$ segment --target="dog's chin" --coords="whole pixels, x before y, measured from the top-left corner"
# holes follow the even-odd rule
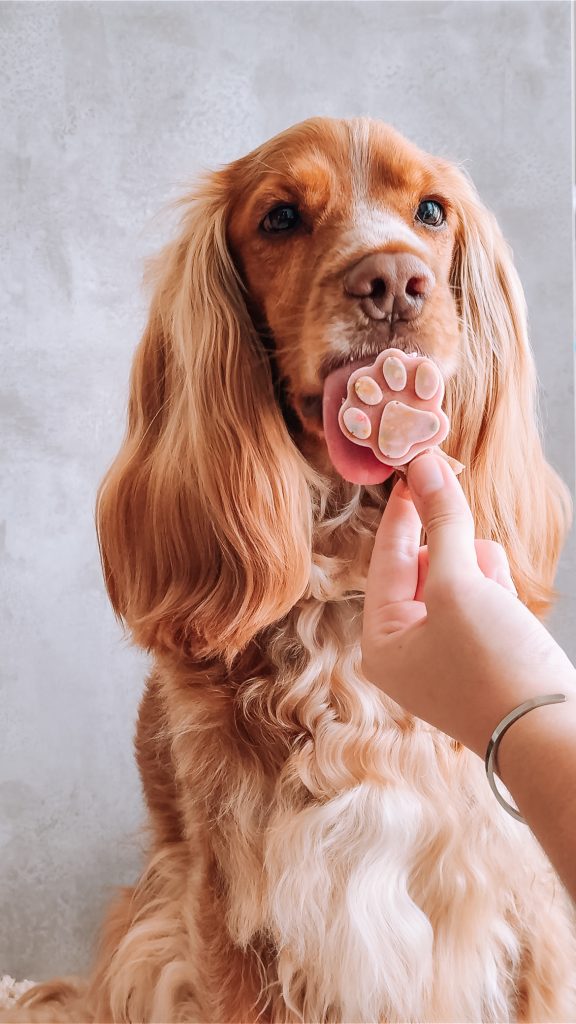
[[[321,387],[317,392],[312,392],[299,395],[293,400],[295,412],[301,425],[302,430],[323,440],[324,435],[323,424],[323,395]]]
[[[314,469],[326,476],[339,478],[339,476],[329,457],[324,435],[322,411],[322,390],[315,394],[309,394],[295,398],[290,401],[285,397],[280,404],[282,414],[288,430],[294,442],[306,460]]]
[[[311,468],[325,478],[331,481],[334,487],[339,490],[343,487],[350,486],[350,482],[345,480],[338,471],[331,460],[326,443],[322,436],[317,432],[303,428],[298,438],[294,439],[300,452]]]

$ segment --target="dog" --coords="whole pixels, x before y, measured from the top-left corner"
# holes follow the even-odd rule
[[[363,485],[345,481],[327,448],[322,396],[341,367],[367,364],[389,346],[432,358],[446,379],[445,409],[452,425],[445,451],[465,465],[461,480],[475,517],[477,536],[504,545],[520,599],[541,616],[551,604],[554,571],[569,520],[568,492],[542,454],[535,403],[535,371],[527,337],[525,301],[510,251],[497,224],[462,168],[420,150],[391,127],[376,120],[314,118],[291,128],[210,176],[182,201],[181,233],[156,260],[150,317],[133,363],[126,437],[98,493],[97,524],[106,584],[115,612],[155,662],[139,708],[136,752],[151,828],[149,860],[139,883],[120,894],[108,915],[93,971],[86,982],[58,981],[39,986],[24,997],[16,1019],[106,1022],[531,1022],[576,1020],[576,945],[572,910],[563,889],[527,828],[508,817],[491,794],[479,758],[405,712],[363,678],[359,643],[365,582],[374,535],[393,481],[384,474]]]

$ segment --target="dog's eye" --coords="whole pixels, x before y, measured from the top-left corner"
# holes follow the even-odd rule
[[[444,209],[439,202],[432,200],[423,200],[418,207],[415,218],[425,225],[437,227],[444,223],[446,216]]]
[[[300,220],[299,214],[297,208],[292,205],[282,204],[271,210],[264,218],[261,224],[261,228],[267,232],[282,232],[293,229],[299,224]]]

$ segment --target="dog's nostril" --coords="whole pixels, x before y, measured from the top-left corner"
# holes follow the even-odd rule
[[[406,285],[405,290],[406,294],[411,297],[421,297],[426,295],[429,285],[429,281],[424,276],[414,276],[409,279]]]
[[[387,290],[387,284],[383,278],[376,278],[370,282],[371,291],[370,292],[370,297],[374,299],[379,299],[385,297]]]

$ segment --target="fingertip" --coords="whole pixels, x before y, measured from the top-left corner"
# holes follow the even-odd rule
[[[511,574],[503,568],[498,568],[493,577],[494,581],[496,582],[516,597],[519,595],[513,580]]]
[[[409,487],[417,497],[424,498],[436,493],[445,486],[445,477],[443,471],[443,463],[436,457],[432,451],[428,450],[415,457],[408,466],[408,477]],[[452,470],[447,466],[450,473],[454,475]]]

